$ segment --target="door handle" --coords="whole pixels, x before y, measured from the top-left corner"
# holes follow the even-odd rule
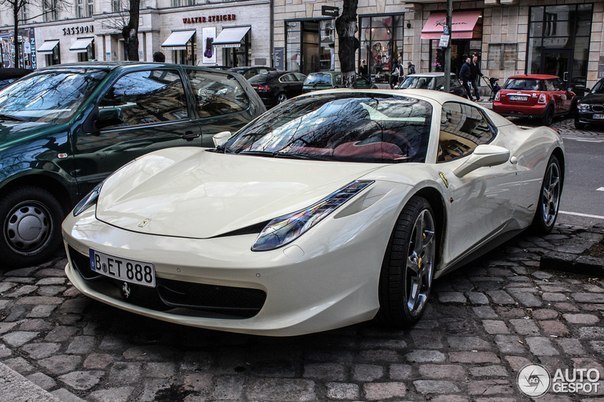
[[[199,137],[201,135],[192,131],[186,131],[183,136],[181,137],[187,141],[191,141],[194,139]]]

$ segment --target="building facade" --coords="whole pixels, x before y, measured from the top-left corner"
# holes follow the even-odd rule
[[[154,52],[162,50],[168,62],[204,65],[244,66],[249,65],[271,65],[279,69],[298,71],[306,74],[315,71],[339,69],[338,44],[334,21],[341,12],[342,1],[265,0],[223,1],[213,0],[142,0],[139,33],[139,59],[151,61]],[[496,0],[454,1],[452,37],[452,68],[455,73],[468,55],[479,54],[483,74],[502,80],[517,73],[552,73],[570,82],[591,87],[604,73],[604,2],[600,0]],[[11,46],[19,44],[25,66],[38,67],[54,64],[90,60],[126,60],[121,30],[127,19],[126,0],[76,0],[67,7],[55,10],[29,9],[23,14],[38,16],[24,23],[16,41],[12,33],[12,13],[6,8],[0,15],[0,36],[4,66],[11,56]],[[444,51],[440,46],[447,0],[359,0],[357,12],[359,48],[355,55],[359,67],[364,60],[374,80],[387,80],[396,60],[414,63],[418,72],[437,71],[444,69]]]

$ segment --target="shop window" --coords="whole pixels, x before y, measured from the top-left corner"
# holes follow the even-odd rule
[[[188,118],[186,99],[184,88],[180,76],[177,71],[161,70],[140,71],[127,74],[120,78],[107,92],[99,104],[99,109],[115,109],[116,122],[103,128],[112,128],[130,126],[177,120]]]
[[[196,100],[196,106],[198,114],[202,118],[222,115],[242,111],[248,108],[249,104],[249,100],[244,89],[240,85],[237,80],[232,79],[233,77],[229,75],[209,73],[204,71],[190,69],[187,72]]]
[[[92,41],[85,51],[76,53],[78,54],[78,61],[81,62],[89,61],[93,61],[96,59],[95,54],[95,45],[94,41]]]
[[[403,14],[396,15],[361,16],[360,21],[360,53],[358,64],[360,66],[362,60],[366,60],[369,73],[373,78],[377,82],[383,81],[388,82],[395,61],[402,57],[403,41]]]
[[[234,47],[227,47],[223,48],[223,65],[230,67],[238,67],[249,66],[251,63],[251,35],[249,31],[242,39],[238,46]]]
[[[196,43],[196,35],[194,34],[189,41],[185,45],[184,49],[174,50],[172,52],[172,59],[173,63],[177,64],[192,65],[196,65],[197,60],[196,51],[197,48]]]
[[[45,54],[45,58],[46,66],[61,64],[60,53],[60,46],[58,43],[53,49],[52,53],[48,54]]]
[[[335,50],[335,20],[330,18],[309,20],[297,21],[286,21],[286,61],[288,70],[308,74],[312,72],[334,70],[336,57]]]

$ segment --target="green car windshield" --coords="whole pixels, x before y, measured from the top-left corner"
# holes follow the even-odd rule
[[[332,85],[332,78],[331,74],[325,73],[310,73],[306,78],[304,82],[304,85]]]
[[[70,71],[49,71],[30,75],[0,91],[0,119],[6,120],[37,122],[62,123],[68,121],[106,75],[107,71],[81,69]]]

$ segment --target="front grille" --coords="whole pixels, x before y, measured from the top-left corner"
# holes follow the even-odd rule
[[[221,286],[171,280],[157,277],[157,288],[151,288],[128,283],[131,290],[130,298],[124,299],[121,290],[124,282],[98,274],[90,269],[89,258],[72,248],[68,247],[71,260],[75,269],[93,290],[115,299],[121,299],[138,306],[181,315],[221,318],[249,318],[255,316],[265,303],[266,295],[264,291],[256,289]]]
[[[604,112],[604,105],[594,104],[592,106],[592,110],[595,112]]]

